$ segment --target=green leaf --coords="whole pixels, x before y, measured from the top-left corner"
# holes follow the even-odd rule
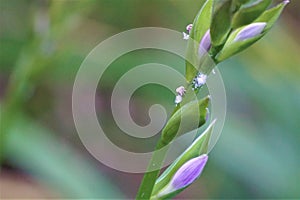
[[[215,121],[213,121],[205,131],[197,138],[195,140],[171,165],[166,169],[156,181],[152,194],[152,196],[153,196],[157,195],[159,191],[165,187],[169,182],[180,167],[189,160],[203,154],[207,154],[208,149],[207,149],[209,142],[210,137],[215,123]],[[172,193],[172,195],[175,195],[182,190],[180,190],[176,193]]]
[[[264,22],[268,24],[266,26],[262,33],[256,37],[255,37],[241,41],[237,41],[235,42],[234,40],[237,35],[244,27],[241,27],[232,32],[229,37],[223,48],[220,52],[215,58],[216,62],[220,62],[240,52],[249,47],[264,36],[273,26],[279,17],[287,3],[285,2],[284,2],[266,11],[253,22]]]
[[[232,27],[235,28],[241,27],[241,26],[249,24],[259,17],[268,7],[271,4],[272,0],[259,0],[255,2],[243,5],[235,14],[233,17],[232,22]]]
[[[166,125],[162,132],[162,139],[165,144],[167,144],[172,141],[175,137],[180,135],[180,134],[188,132],[194,130],[198,128],[204,124],[206,120],[207,109],[209,102],[209,97],[206,97],[200,100],[196,100],[184,105],[178,110],[174,113]]]
[[[198,66],[194,66],[198,64],[198,50],[199,44],[202,38],[205,34],[210,28],[211,21],[213,8],[213,0],[207,0],[202,7],[198,13],[193,23],[193,27],[190,34],[190,38],[188,42],[187,53],[187,57],[194,62],[192,63],[186,61],[186,76],[187,82],[191,82],[196,75]]]
[[[210,30],[212,43],[215,46],[219,46],[226,42],[225,41],[231,29],[231,8],[232,0],[227,0],[218,7],[214,12],[213,16]]]

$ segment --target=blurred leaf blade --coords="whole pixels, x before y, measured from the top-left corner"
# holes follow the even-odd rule
[[[64,197],[81,198],[88,198],[92,197],[103,198],[121,198],[122,194],[106,177],[102,175],[100,171],[96,169],[88,159],[85,159],[80,155],[71,147],[67,144],[61,143],[55,138],[51,132],[23,117],[21,117],[15,120],[14,127],[8,132],[8,136],[6,138],[5,153],[10,162],[16,166],[26,171],[43,182],[56,190]]]

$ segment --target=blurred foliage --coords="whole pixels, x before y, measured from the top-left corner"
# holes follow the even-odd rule
[[[62,197],[77,198],[131,198],[135,195],[141,176],[122,173],[108,168],[94,160],[82,146],[77,135],[72,119],[71,106],[72,85],[78,68],[89,51],[106,38],[127,29],[145,26],[159,26],[181,31],[192,21],[203,2],[202,0],[150,0],[97,0],[75,1],[61,0],[47,1],[13,0],[0,0],[0,86],[1,108],[1,145],[2,169],[13,169],[15,173],[23,172]],[[265,38],[249,50],[230,60],[219,65],[227,89],[228,107],[227,119],[221,139],[210,155],[210,159],[203,175],[200,179],[177,198],[293,198],[300,197],[299,188],[300,173],[297,167],[300,165],[299,154],[300,89],[299,26],[300,17],[299,13],[300,1],[292,1],[275,29]],[[171,55],[157,56],[157,52],[135,52],[144,56],[127,55],[114,63],[106,73],[108,78],[104,78],[99,89],[97,110],[107,114],[107,118],[98,120],[105,120],[106,128],[115,133],[113,139],[125,146],[139,148],[134,139],[118,137],[121,133],[112,121],[111,114],[107,107],[112,88],[120,76],[138,63],[145,63],[155,56],[176,69],[184,70],[184,61],[174,59]],[[159,102],[172,109],[173,95],[163,87],[149,85],[139,89],[134,96],[133,107],[140,111],[134,119],[142,123],[147,124],[147,110],[151,104]],[[152,140],[147,148],[151,149],[156,141]],[[155,91],[157,95],[148,95]]]

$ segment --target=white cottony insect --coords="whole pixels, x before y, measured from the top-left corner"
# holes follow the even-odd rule
[[[177,94],[175,98],[175,104],[177,104],[181,103],[184,95],[186,91],[186,89],[182,86],[181,86],[177,88],[176,91]]]
[[[189,34],[191,32],[193,25],[194,24],[191,24],[187,25],[186,29],[188,32]]]
[[[182,98],[183,100],[182,96],[178,95],[175,97],[175,103],[176,105],[182,102]]]
[[[184,95],[186,91],[184,87],[182,86],[181,86],[176,89],[176,93],[181,96],[183,96]]]
[[[183,33],[183,38],[184,40],[188,40],[189,38],[189,34],[188,34],[184,32]]]
[[[193,88],[195,89],[199,88],[205,84],[206,83],[207,75],[200,73],[197,75],[198,76],[194,78],[193,83]]]
[[[184,40],[188,40],[190,36],[189,35],[192,29],[193,25],[194,24],[190,24],[186,26],[186,31],[187,29],[188,33],[183,32],[183,38]]]

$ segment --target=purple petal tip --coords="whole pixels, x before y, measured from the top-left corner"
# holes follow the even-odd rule
[[[200,57],[204,55],[208,52],[211,47],[211,43],[210,30],[208,30],[203,37],[199,45],[198,53]]]

